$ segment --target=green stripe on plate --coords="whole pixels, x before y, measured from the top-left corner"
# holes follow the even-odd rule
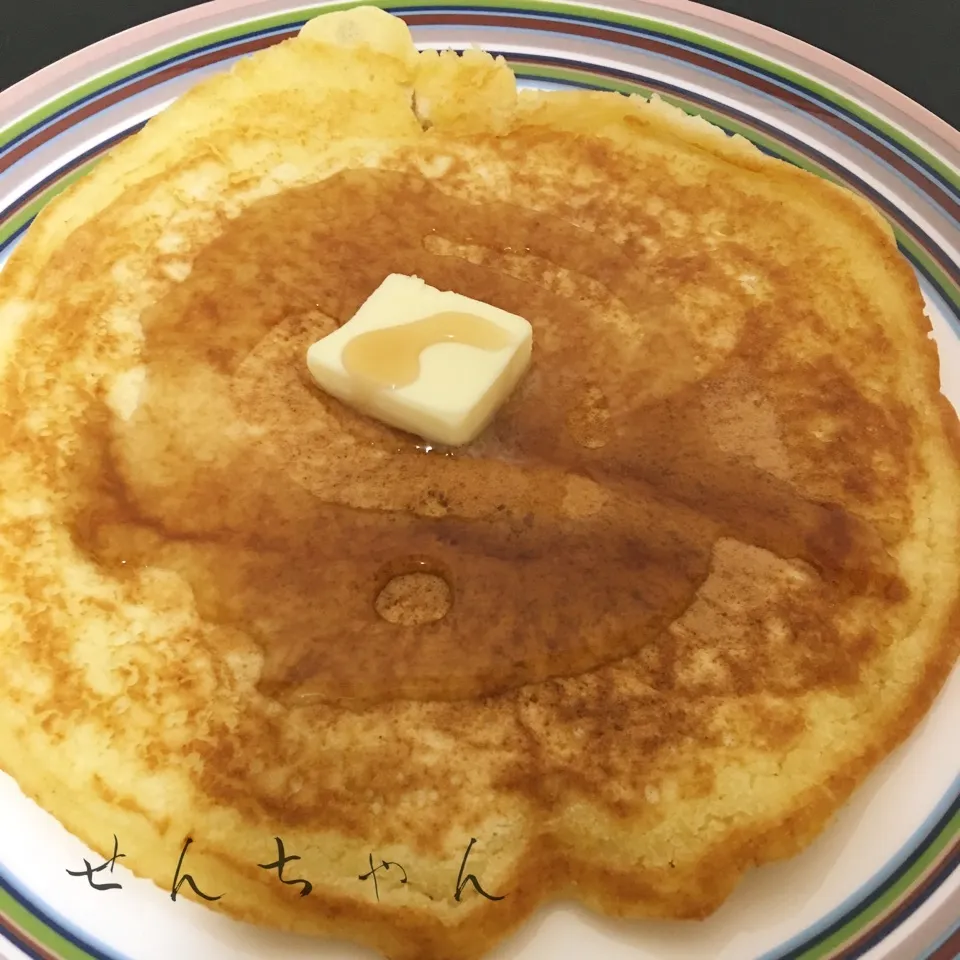
[[[35,916],[5,890],[0,890],[0,913],[25,934],[62,960],[90,960],[90,954],[74,944],[51,928],[45,921]]]
[[[34,217],[38,215],[41,211],[51,200],[93,169],[103,156],[98,156],[84,164],[57,180],[22,209],[13,217],[4,223],[0,233],[0,247]]]
[[[860,911],[846,924],[829,937],[798,956],[797,960],[822,960],[841,948],[856,935],[861,935],[877,919],[899,903],[912,888],[918,886],[923,877],[943,856],[946,849],[960,829],[960,810],[942,828],[937,837],[911,867],[886,891],[868,906]]]

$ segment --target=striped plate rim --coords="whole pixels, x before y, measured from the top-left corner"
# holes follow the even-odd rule
[[[854,142],[870,149],[955,220],[960,219],[960,173],[939,155],[859,101],[783,63],[710,34],[669,21],[669,10],[693,7],[679,0],[653,0],[666,11],[662,20],[613,9],[538,0],[480,5],[449,0],[425,0],[416,4],[379,4],[405,18],[412,27],[474,24],[585,36],[655,51],[714,69],[817,117]],[[937,242],[870,185],[815,148],[707,96],[609,66],[579,64],[556,56],[501,51],[521,79],[598,89],[660,94],[667,100],[752,140],[764,151],[854,189],[875,203],[892,221],[901,250],[950,307],[955,331],[960,335],[960,267]],[[288,10],[209,29],[152,50],[95,75],[23,113],[0,130],[0,174],[63,131],[128,96],[195,69],[271,45],[293,35],[306,20],[320,12],[354,5],[340,2]],[[761,960],[852,960],[865,954],[918,910],[960,865],[960,776],[932,818],[882,872],[828,916]],[[0,931],[28,956],[56,960],[114,960],[115,954],[74,931],[49,908],[25,895],[11,878],[0,877]],[[15,242],[48,200],[90,170],[108,149],[143,126],[140,121],[102,141],[37,183],[0,213],[0,253]],[[745,24],[738,18],[722,15],[731,25]]]

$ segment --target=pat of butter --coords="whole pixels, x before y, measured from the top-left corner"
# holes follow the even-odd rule
[[[416,277],[394,274],[387,277],[347,323],[308,348],[306,360],[310,374],[320,388],[363,413],[428,440],[454,446],[470,442],[483,430],[512,392],[530,363],[533,330],[526,319],[459,294],[437,290]]]

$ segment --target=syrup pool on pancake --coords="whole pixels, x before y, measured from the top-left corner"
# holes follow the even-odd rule
[[[139,408],[110,435],[91,433],[89,451],[99,450],[90,501],[74,519],[78,538],[100,561],[166,565],[190,582],[204,618],[253,630],[265,649],[263,690],[329,699],[468,698],[583,672],[634,653],[685,612],[708,575],[714,544],[723,536],[737,536],[782,556],[808,561],[840,589],[887,590],[884,553],[874,532],[841,508],[805,500],[774,475],[728,457],[712,442],[703,399],[747,362],[733,353],[711,376],[698,380],[685,331],[659,331],[627,360],[599,319],[614,306],[649,328],[663,299],[612,244],[565,222],[497,203],[479,206],[454,200],[422,178],[376,171],[346,173],[254,204],[199,256],[189,277],[144,316],[146,377]],[[530,321],[535,345],[529,370],[476,448],[426,455],[415,437],[383,426],[317,389],[302,362],[307,348],[349,320],[390,271],[401,271]],[[395,500],[386,513],[313,496],[309,480],[308,424],[315,403],[386,455],[377,468]],[[580,300],[520,281],[497,266],[519,248],[553,269],[575,269],[608,289],[591,309]],[[262,428],[200,462],[188,453],[198,442],[180,408],[184,399],[216,413],[229,439],[231,423],[260,423]],[[417,574],[427,592],[450,596],[441,616],[409,610],[392,623],[378,614],[377,599],[391,580]],[[426,240],[439,237],[486,249],[485,264],[431,252]],[[257,250],[256,291],[235,275],[245,250]],[[175,472],[157,470],[150,453],[182,449]],[[318,589],[335,618],[317,617]],[[242,493],[224,497],[236,476],[246,477]],[[639,406],[632,386],[639,377],[649,387]],[[376,236],[384,252],[371,258],[366,236]],[[264,289],[263,275],[296,278]]]

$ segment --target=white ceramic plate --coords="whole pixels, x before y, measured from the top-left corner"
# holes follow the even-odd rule
[[[653,91],[753,140],[769,152],[846,184],[870,198],[895,224],[901,248],[917,271],[941,350],[944,390],[957,406],[960,394],[960,133],[883,84],[824,53],[752,23],[680,0],[626,0],[602,7],[525,0],[484,6],[435,1],[388,8],[408,19],[418,44],[431,47],[480,45],[505,55],[524,84]],[[752,873],[718,914],[700,924],[604,922],[568,906],[550,907],[493,956],[499,960],[581,960],[750,960],[955,959],[960,949],[960,789],[960,671],[954,671],[935,707],[909,742],[877,770],[824,835],[801,857]],[[240,0],[206,4],[119,35],[69,58],[0,94],[0,264],[42,205],[95,162],[101,153],[202,77],[289,35],[321,7],[292,8],[280,0]],[[0,780],[0,955],[68,960],[237,960],[365,957],[364,951],[254,930],[167,895],[121,866],[96,874],[122,887],[100,892],[65,871],[103,862],[22,795],[12,780]],[[171,878],[179,850],[171,850]]]

